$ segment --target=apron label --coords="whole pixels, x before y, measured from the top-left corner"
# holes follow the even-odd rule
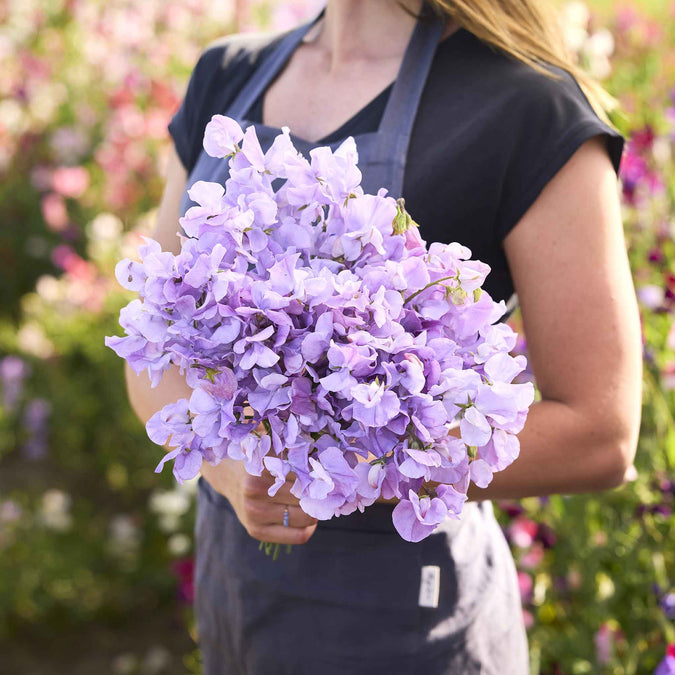
[[[419,600],[419,607],[438,608],[440,584],[440,566],[428,565],[430,566],[423,566],[421,570],[421,578]]]

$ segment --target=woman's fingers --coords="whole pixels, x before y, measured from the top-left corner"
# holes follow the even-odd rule
[[[314,525],[318,522],[317,519],[312,517],[307,514],[298,506],[282,504],[283,503],[270,503],[266,511],[266,515],[269,520],[266,524],[273,525],[278,524],[283,525],[284,510],[288,508],[288,521],[289,527],[300,528],[308,527]]]
[[[285,527],[282,525],[275,525],[257,526],[249,530],[249,534],[256,539],[266,542],[283,544],[298,545],[306,543],[311,537],[316,529],[316,524],[311,526],[302,528],[290,527]]]

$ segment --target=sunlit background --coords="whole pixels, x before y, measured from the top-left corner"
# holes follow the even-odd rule
[[[121,360],[103,344],[103,335],[120,334],[116,316],[127,299],[111,274],[116,260],[134,254],[142,233],[149,233],[154,223],[170,141],[166,125],[179,104],[191,69],[207,42],[234,31],[291,27],[317,10],[317,1],[109,0],[3,0],[0,11],[0,671],[13,674],[144,675],[200,672],[192,608],[194,483],[177,487],[169,472],[152,473],[161,451],[150,443],[126,401]],[[621,101],[625,114],[612,119],[628,140],[620,171],[623,217],[643,321],[645,372],[643,424],[636,464],[639,475],[635,482],[603,494],[496,502],[497,512],[516,559],[531,653],[532,674],[653,673],[670,647],[675,674],[675,530],[673,520],[675,445],[675,214],[675,2],[618,3],[598,0],[559,4],[566,41],[584,65]]]

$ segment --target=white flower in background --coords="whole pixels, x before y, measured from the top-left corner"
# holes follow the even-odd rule
[[[137,672],[139,664],[138,659],[133,653],[126,652],[121,654],[120,654],[114,658],[111,664],[112,672],[116,675],[131,675]]]
[[[588,66],[593,76],[599,79],[604,79],[611,74],[611,66],[610,57],[614,50],[614,39],[611,32],[605,28],[601,28],[589,36],[583,46],[583,52],[588,61]]]
[[[653,284],[650,284],[639,287],[637,290],[637,295],[640,302],[646,308],[653,310],[659,307],[663,304],[665,297],[665,292],[664,288]]]
[[[24,352],[42,359],[52,357],[55,353],[54,346],[46,336],[41,326],[34,322],[23,324],[17,334],[17,342],[20,349]]]
[[[188,495],[193,496],[197,495],[198,485],[198,476],[192,479],[186,480],[181,484],[177,484],[177,489],[181,492]]]
[[[53,276],[44,274],[40,276],[37,281],[35,289],[39,297],[47,304],[54,304],[65,300],[65,289],[58,279]]]
[[[101,213],[87,225],[87,233],[90,239],[94,240],[111,241],[117,240],[121,234],[123,229],[123,225],[121,219],[115,215],[110,213]]]
[[[57,489],[50,489],[43,494],[40,514],[39,519],[47,528],[59,531],[66,531],[72,526],[72,517],[70,511],[71,503],[71,499],[69,495],[62,491]]]
[[[588,36],[587,29],[590,16],[590,12],[587,6],[582,1],[574,0],[563,5],[559,14],[559,18],[564,41],[568,49],[577,54],[582,48]]]
[[[20,520],[23,512],[20,505],[16,502],[10,499],[0,502],[0,524],[4,524],[14,522]]]
[[[191,542],[190,537],[182,533],[177,533],[170,536],[168,540],[168,549],[171,555],[178,557],[185,555],[191,550]]]
[[[9,135],[17,136],[25,132],[28,128],[28,120],[20,103],[12,99],[6,99],[0,102],[0,125],[8,130]]]
[[[656,163],[664,169],[670,164],[672,157],[671,146],[671,142],[668,136],[662,135],[656,137],[652,145],[652,154]]]
[[[148,651],[143,661],[141,673],[149,675],[154,675],[167,671],[171,665],[172,661],[171,653],[164,647],[160,645],[154,645],[148,649]]]
[[[151,511],[157,514],[160,528],[165,532],[170,533],[175,532],[178,528],[180,523],[180,519],[189,509],[191,500],[189,494],[182,490],[174,489],[175,490],[153,492],[150,498],[149,506]]]
[[[123,223],[118,217],[110,213],[102,213],[87,224],[86,231],[88,242],[87,246],[89,257],[96,261],[104,260],[106,256],[117,255],[123,231]]]
[[[110,522],[108,546],[110,551],[114,554],[124,557],[134,556],[137,552],[140,544],[140,531],[133,518],[127,515],[121,514],[113,517]]]
[[[46,124],[50,122],[54,117],[60,105],[68,99],[68,91],[66,86],[61,82],[46,82],[39,88],[37,88],[33,91],[28,103],[28,107],[32,120],[39,123]]]

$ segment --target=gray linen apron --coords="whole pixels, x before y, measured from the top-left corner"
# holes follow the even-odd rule
[[[307,544],[294,547],[289,555],[282,551],[276,561],[268,558],[241,525],[229,501],[200,477],[196,529],[196,610],[199,643],[204,663],[204,675],[443,675],[456,674],[526,675],[528,668],[527,644],[515,567],[507,542],[493,514],[491,501],[466,503],[461,521],[449,519],[419,544],[403,541],[392,525],[392,505],[375,504],[361,512],[321,522]],[[420,97],[444,25],[431,15],[417,21],[378,131],[355,136],[366,193],[385,186],[393,197],[401,196],[408,144]],[[287,34],[256,71],[226,113],[247,127],[246,112],[279,72],[316,19]],[[187,183],[203,180],[224,183],[228,173],[225,161],[213,158],[202,151]],[[256,133],[265,151],[280,130],[256,123]],[[291,135],[296,146],[305,156],[316,144]],[[182,214],[192,203],[184,192]]]

